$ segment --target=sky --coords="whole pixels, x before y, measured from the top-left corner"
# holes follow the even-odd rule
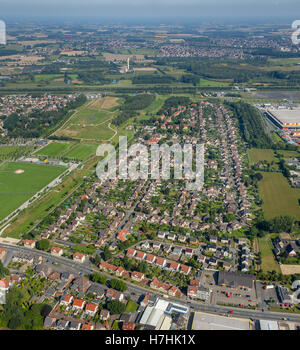
[[[300,0],[0,0],[0,17],[4,19],[7,17],[11,18],[16,17],[20,18],[24,17],[51,18],[71,17],[84,18],[134,18],[138,19],[149,18],[172,18],[178,20],[192,18],[234,18],[238,19],[251,17],[256,18],[266,17],[271,18],[283,18],[300,19]]]

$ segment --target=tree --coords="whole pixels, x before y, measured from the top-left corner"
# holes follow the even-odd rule
[[[286,215],[287,216],[282,216],[284,215],[273,218],[270,222],[270,230],[277,233],[284,232],[290,232],[292,231],[295,219],[294,217]]]
[[[97,282],[95,283],[105,284],[107,280],[107,277],[104,275],[99,274],[101,273],[93,273],[91,277],[92,281]]]
[[[50,241],[47,239],[43,239],[38,241],[36,247],[37,245],[37,249],[45,251],[48,251],[50,246]]]
[[[112,256],[111,251],[110,251],[108,246],[105,246],[104,250],[103,251],[103,257],[105,261],[109,260]]]
[[[9,270],[3,266],[2,262],[0,260],[0,278],[1,278],[9,274]]]
[[[110,284],[111,288],[115,289],[122,292],[126,291],[127,289],[128,288],[126,283],[117,279],[112,279],[111,281],[110,279]]]
[[[120,314],[124,312],[126,307],[123,303],[117,300],[114,300],[110,302],[107,304],[108,311],[109,310],[112,315],[115,314]]]

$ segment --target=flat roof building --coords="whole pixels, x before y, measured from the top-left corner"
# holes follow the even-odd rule
[[[249,330],[253,329],[251,323],[249,319],[238,319],[238,318],[222,316],[205,313],[199,312],[195,312],[192,325],[192,330]]]
[[[232,272],[219,271],[218,273],[217,271],[217,284],[220,285],[225,286],[236,289],[243,288],[253,289],[254,285],[255,278],[253,275],[241,274],[236,273]]]
[[[300,128],[300,108],[295,108],[297,109],[269,109],[266,111],[267,115],[275,124],[276,125],[281,128]]]

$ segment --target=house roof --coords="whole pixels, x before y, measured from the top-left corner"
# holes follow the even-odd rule
[[[98,305],[91,303],[90,304],[86,304],[85,309],[87,311],[95,312],[98,308]]]
[[[83,306],[85,302],[84,300],[80,299],[75,299],[74,298],[73,303],[72,305],[74,306],[83,307]]]

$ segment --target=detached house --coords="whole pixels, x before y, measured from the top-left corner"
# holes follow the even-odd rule
[[[58,247],[51,247],[51,255],[60,257],[61,256],[63,255],[63,249],[62,249]]]
[[[81,299],[74,299],[73,302],[72,307],[77,310],[80,311],[82,311],[84,307],[85,303],[85,301]]]
[[[136,281],[141,282],[145,277],[145,275],[143,273],[135,271],[134,270],[131,274],[131,278]]]
[[[32,240],[23,240],[23,244],[25,248],[31,248],[31,249],[35,248],[36,244],[36,241]]]
[[[84,263],[86,260],[86,255],[76,252],[78,253],[74,253],[73,256],[73,260],[76,262],[80,263]]]
[[[89,315],[90,316],[94,317],[98,310],[98,306],[97,304],[89,303],[91,304],[86,304],[85,309],[85,313]]]

